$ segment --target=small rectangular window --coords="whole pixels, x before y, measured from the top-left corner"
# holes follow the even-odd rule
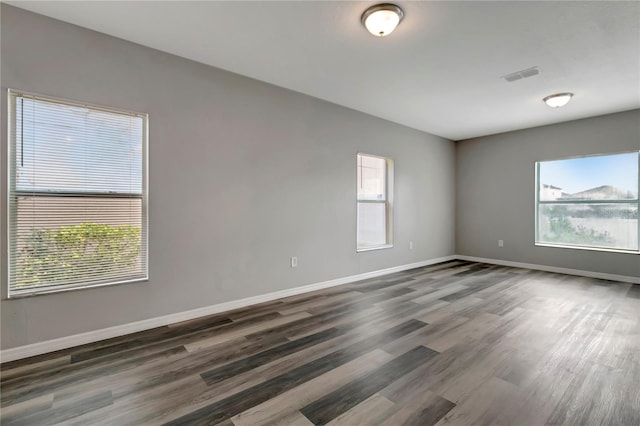
[[[23,93],[9,91],[10,135],[9,240],[9,296],[24,295],[147,279],[147,154],[147,115],[105,109]]]
[[[632,152],[612,155],[602,155],[541,162],[537,162],[536,244],[607,250],[615,250],[635,252],[640,251],[639,240],[638,215],[639,206],[638,195],[640,186],[638,173],[640,157],[640,153]]]
[[[392,246],[392,201],[393,163],[390,159],[364,154],[357,154],[357,250],[362,251],[381,248],[387,248]]]

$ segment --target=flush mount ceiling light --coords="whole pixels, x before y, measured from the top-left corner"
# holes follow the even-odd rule
[[[560,93],[546,96],[543,100],[547,105],[554,108],[558,108],[563,106],[567,104],[571,99],[574,93],[570,93]]]
[[[395,4],[386,3],[376,5],[369,8],[361,15],[361,22],[370,33],[375,36],[382,37],[392,33],[404,16],[403,10]]]

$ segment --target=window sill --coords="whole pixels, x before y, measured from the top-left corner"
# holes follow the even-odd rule
[[[535,246],[546,247],[558,248],[567,249],[571,249],[602,252],[619,253],[635,255],[639,255],[640,251],[633,250],[615,249],[604,248],[567,245],[546,243],[537,243],[536,241]]]
[[[357,248],[356,252],[364,252],[378,250],[384,249],[393,248],[393,244],[385,244],[387,245],[383,245],[370,247]]]
[[[102,287],[115,286],[126,284],[142,282],[148,282],[149,278],[147,277],[115,282],[95,284],[91,285],[61,286],[57,287],[53,286],[51,288],[29,289],[12,291],[8,296],[7,300],[38,296],[73,291],[90,289]]]

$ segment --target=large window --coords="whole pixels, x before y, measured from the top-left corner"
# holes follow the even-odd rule
[[[640,156],[638,152],[610,155],[603,155],[542,162],[537,162],[537,213],[536,244],[607,250],[617,250],[637,253],[640,249],[638,221],[639,168]]]
[[[392,215],[393,163],[390,159],[364,154],[357,154],[357,250],[362,251],[381,248],[387,248],[392,246]]]
[[[17,92],[9,91],[10,154],[8,158],[10,174],[9,197],[9,296],[15,296],[142,280],[147,279],[147,154],[147,115],[104,109]]]

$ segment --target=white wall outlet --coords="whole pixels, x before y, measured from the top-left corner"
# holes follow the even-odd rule
[[[409,241],[409,249],[412,250],[413,250],[413,242],[411,241]]]
[[[290,258],[290,267],[292,268],[296,268],[298,265],[298,258],[295,256]]]
[[[498,247],[504,247],[504,240],[498,240]]]

